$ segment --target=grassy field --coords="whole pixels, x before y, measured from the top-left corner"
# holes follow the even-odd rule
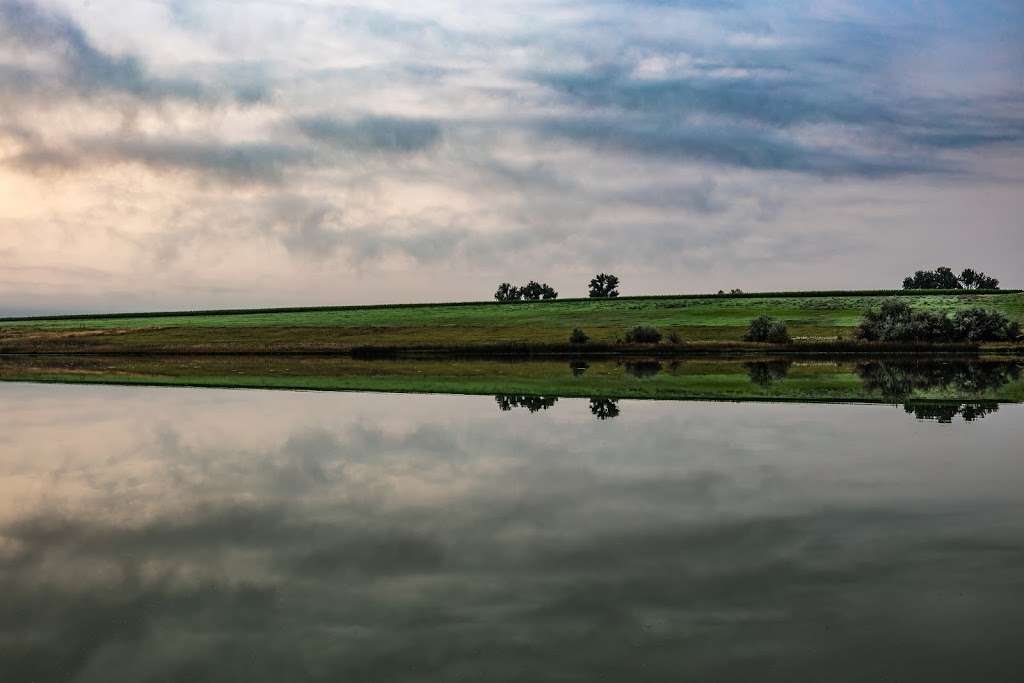
[[[988,400],[1018,402],[1024,400],[1021,362],[1010,360],[957,360],[935,361],[856,359],[715,358],[677,361],[648,358],[629,361],[599,360],[505,362],[489,360],[359,360],[350,358],[284,357],[106,357],[96,356],[50,357],[14,356],[0,359],[0,380],[87,383],[314,390],[342,390],[614,398],[827,401]]]
[[[675,331],[688,343],[739,342],[750,319],[764,313],[786,322],[797,341],[818,341],[849,337],[864,311],[879,304],[886,295],[866,293],[809,293],[781,295],[636,297],[607,300],[569,300],[510,304],[478,303],[351,307],[255,311],[210,312],[0,320],[0,352],[118,352],[125,353],[347,351],[357,347],[446,348],[515,343],[530,344],[562,344],[574,327],[581,327],[596,343],[615,343],[631,325],[652,324],[666,333]],[[949,312],[973,306],[994,309],[1024,323],[1024,294],[1017,292],[983,293],[953,293],[903,294],[903,299],[917,309]]]

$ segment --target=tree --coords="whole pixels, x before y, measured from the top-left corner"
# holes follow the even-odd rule
[[[970,268],[962,270],[959,280],[962,288],[970,290],[979,289],[999,289],[999,279],[986,276],[984,272],[978,272]]]
[[[552,300],[557,298],[558,294],[551,286],[546,283],[540,283],[531,280],[528,284],[521,288],[520,291],[524,300],[533,301],[542,300]]]
[[[494,297],[497,301],[505,303],[519,301],[522,297],[522,291],[518,288],[506,282],[500,284],[495,293]]]
[[[522,287],[520,291],[524,300],[531,301],[535,301],[540,300],[543,292],[543,286],[538,282],[531,280],[528,284]]]
[[[570,344],[578,345],[581,344],[586,344],[589,340],[589,338],[584,331],[579,328],[574,328],[570,335],[569,340]]]
[[[589,298],[614,298],[619,296],[618,288],[619,284],[619,278],[613,274],[599,273],[589,282]]]

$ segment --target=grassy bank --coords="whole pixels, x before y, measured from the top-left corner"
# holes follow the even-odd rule
[[[363,360],[350,358],[280,357],[174,357],[14,356],[0,359],[0,380],[148,385],[405,392],[619,398],[836,401],[981,400],[1018,402],[1024,400],[1021,363],[1010,359],[994,360],[960,359],[922,361],[911,359],[844,358],[840,359],[738,358],[596,360],[503,362],[491,360]]]
[[[692,350],[737,350],[749,320],[764,313],[786,322],[797,343],[825,345],[850,338],[865,309],[878,305],[883,298],[897,293],[916,309],[951,312],[973,306],[996,310],[1024,323],[1024,294],[1017,292],[811,292],[807,293],[633,297],[610,300],[578,299],[516,304],[476,303],[430,304],[206,312],[125,314],[0,320],[0,353],[98,353],[270,353],[281,352],[344,353],[369,348],[455,350],[487,349],[513,346],[543,348],[564,345],[573,327],[583,328],[597,347],[615,344],[627,328],[641,324],[654,325],[666,333],[676,332]]]

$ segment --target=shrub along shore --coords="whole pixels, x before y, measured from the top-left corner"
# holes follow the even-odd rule
[[[1012,331],[1024,318],[1024,295],[1020,291],[894,290],[853,292],[746,293],[548,300],[510,303],[473,302],[181,312],[124,313],[0,319],[0,353],[193,354],[337,354],[372,356],[402,355],[517,356],[602,356],[656,353],[668,356],[709,353],[913,353],[1019,353],[1024,346],[1014,335],[1000,341],[954,335],[940,340],[923,334],[933,329],[948,330],[943,320],[978,321],[966,313],[981,309],[1006,322],[999,329]],[[861,331],[868,311],[878,312],[894,298],[907,307],[890,308],[904,324],[885,327],[888,336],[864,337]]]

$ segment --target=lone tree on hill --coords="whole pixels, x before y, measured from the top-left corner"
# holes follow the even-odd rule
[[[999,280],[970,268],[964,269],[958,277],[949,267],[941,266],[932,271],[918,270],[911,276],[904,279],[902,288],[906,290],[917,289],[999,289]]]
[[[613,274],[599,273],[589,282],[589,298],[614,298],[619,296],[618,288],[619,282],[619,278]]]

